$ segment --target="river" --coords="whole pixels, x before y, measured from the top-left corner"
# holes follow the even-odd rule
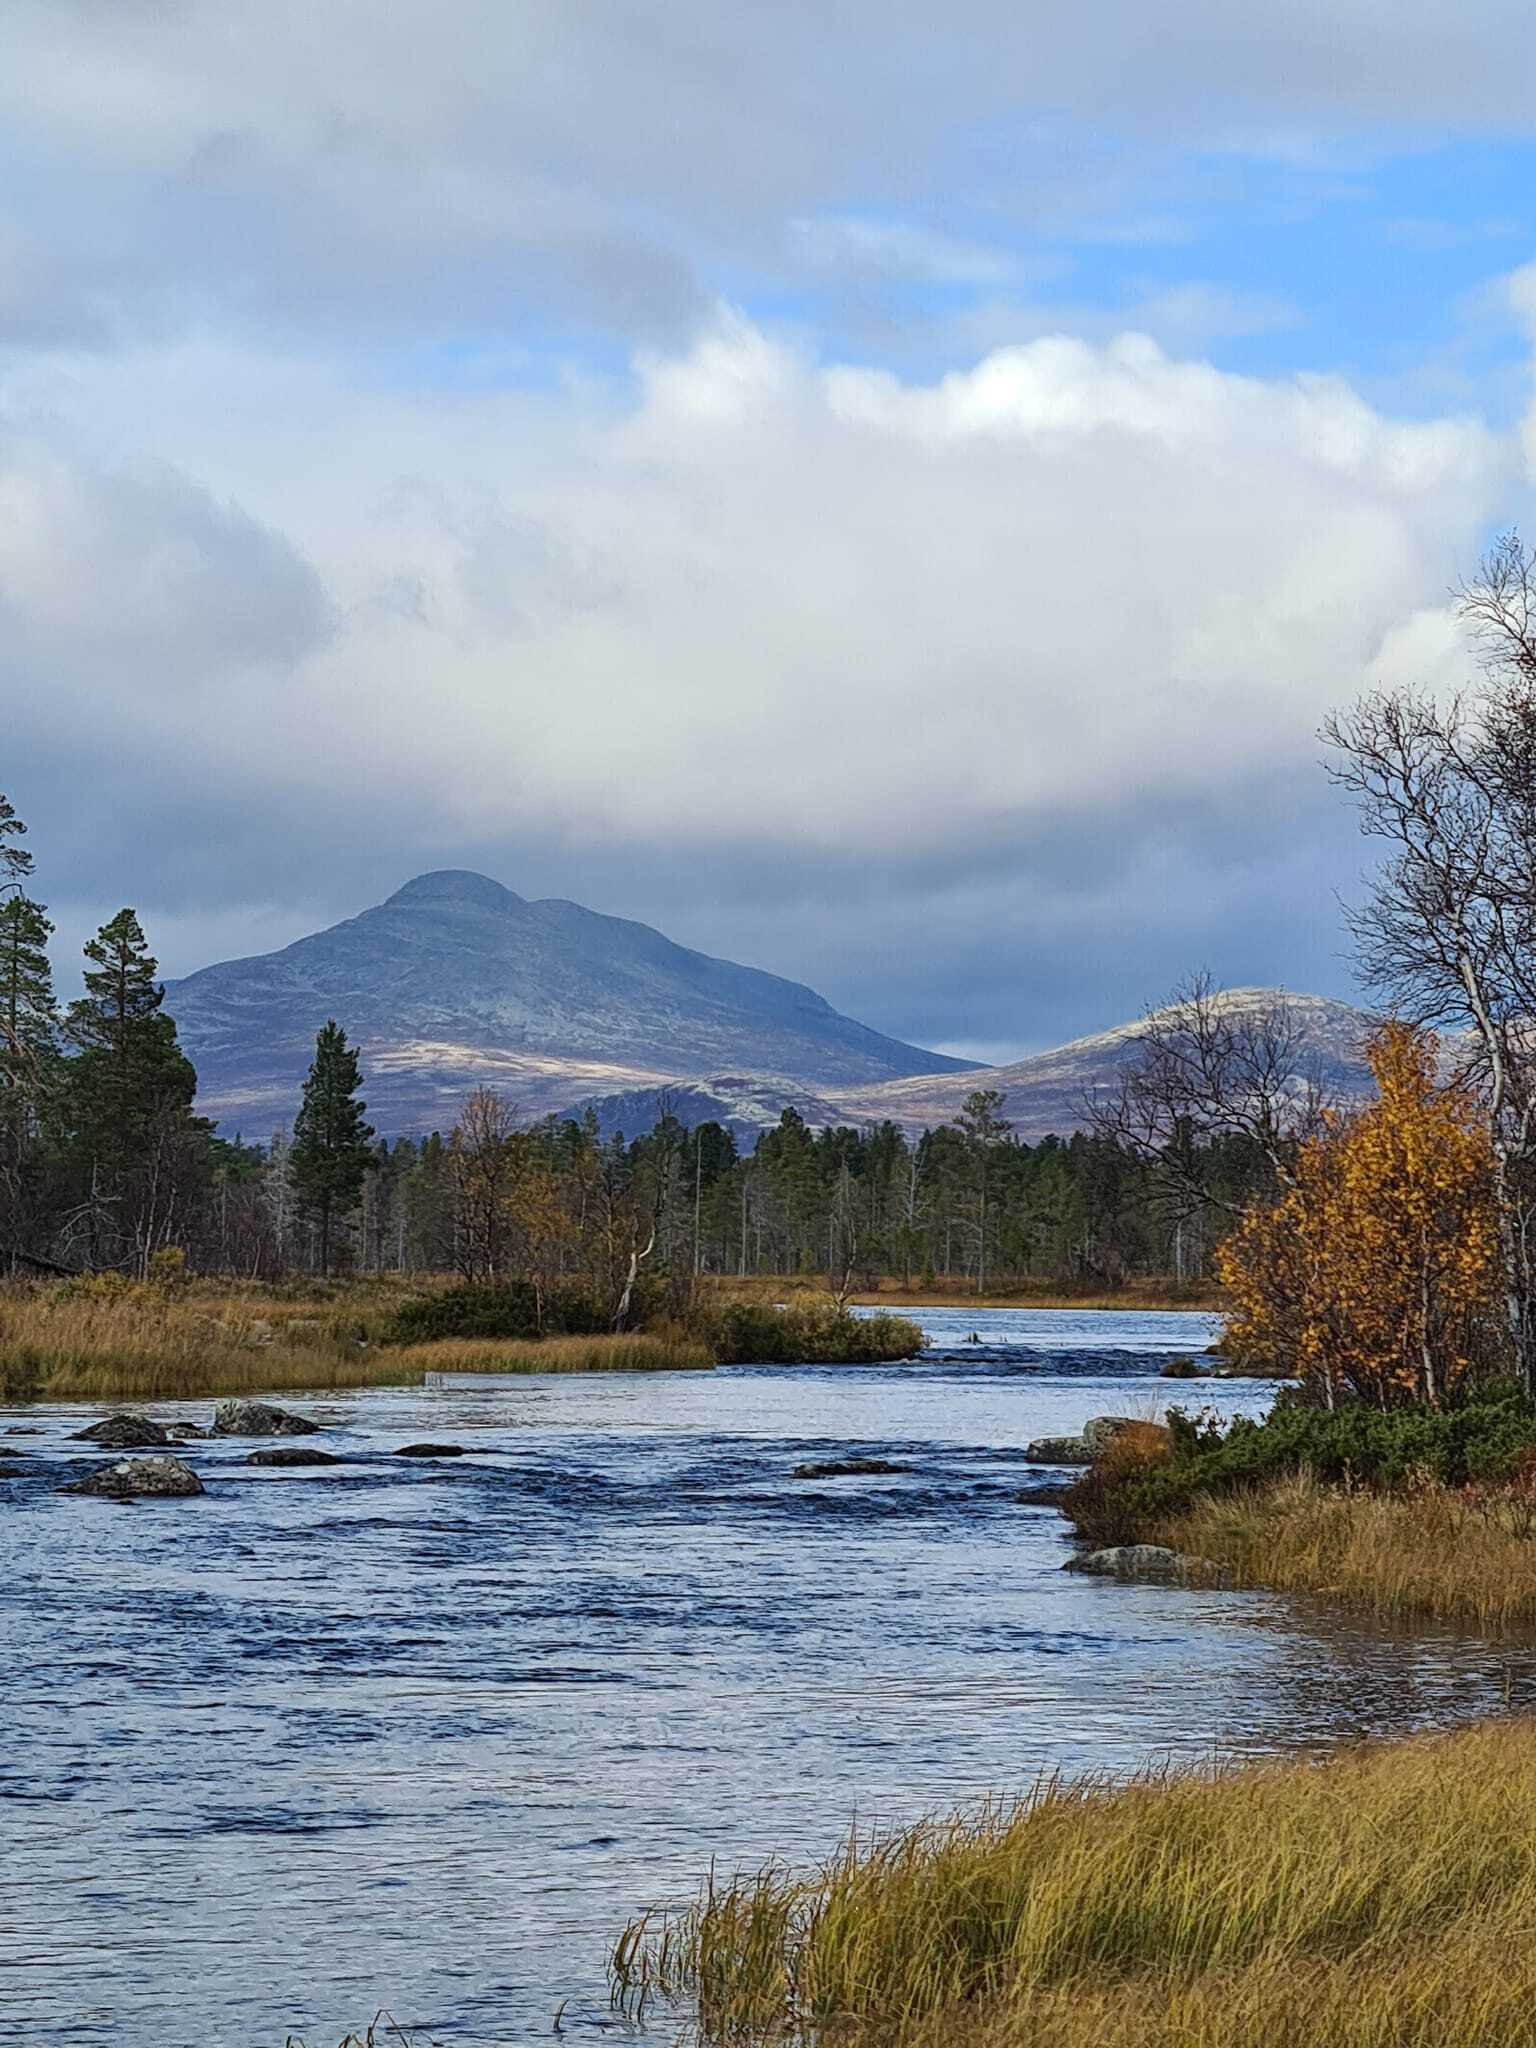
[[[820,1856],[855,1817],[897,1819],[1025,1785],[1040,1770],[1126,1769],[1149,1759],[1286,1749],[1536,1703],[1536,1655],[1433,1633],[1401,1638],[1265,1596],[1100,1583],[1060,1572],[1069,1548],[1058,1513],[1016,1503],[1030,1438],[1074,1430],[1093,1413],[1155,1414],[1169,1401],[1257,1413],[1269,1392],[1256,1384],[1160,1381],[1160,1364],[1210,1341],[1210,1318],[1149,1313],[949,1310],[921,1315],[943,1349],[914,1364],[874,1369],[740,1368],[705,1374],[489,1378],[293,1401],[324,1420],[344,1465],[286,1472],[246,1467],[247,1443],[191,1445],[207,1498],[119,1507],[54,1491],[85,1447],[64,1440],[94,1412],[78,1406],[0,1412],[29,1461],[0,1485],[5,1737],[0,1757],[0,2006],[10,2038],[62,2048],[280,2048],[287,2032],[326,2048],[382,2006],[456,2048],[545,2041],[560,2002],[568,2035],[608,2030],[604,1946],[635,1909],[687,1897],[707,1865]],[[793,1480],[797,1462],[869,1454],[910,1468],[890,1477]],[[420,1437],[464,1443],[468,1457],[421,1466],[390,1454]],[[207,1420],[208,1402],[154,1408]]]

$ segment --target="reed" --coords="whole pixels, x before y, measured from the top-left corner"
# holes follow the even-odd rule
[[[706,1343],[674,1328],[654,1332],[540,1339],[447,1339],[397,1349],[392,1355],[425,1371],[489,1374],[686,1371],[714,1369],[714,1355]]]
[[[1446,1735],[1341,1751],[1328,1759],[1149,1773],[1123,1784],[1044,1782],[1022,1801],[850,1842],[824,1867],[804,1876],[779,1866],[707,1886],[694,1906],[674,1919],[636,1921],[621,1936],[610,1961],[615,2004],[632,2018],[661,2005],[708,2043],[829,2042],[876,2048],[1287,2048],[1302,2041],[1356,2048],[1498,2048],[1533,2038],[1536,1902],[1536,1724],[1504,1721]]]
[[[360,1342],[355,1318],[295,1304],[156,1299],[147,1290],[103,1291],[88,1289],[0,1295],[0,1399],[164,1399],[415,1383],[422,1377],[422,1363]]]
[[[1526,1486],[1452,1488],[1426,1479],[1392,1492],[1322,1483],[1304,1474],[1269,1486],[1198,1498],[1187,1510],[1146,1532],[1151,1539],[1223,1564],[1236,1585],[1323,1596],[1383,1620],[1434,1620],[1504,1637],[1536,1627],[1536,1498]]]

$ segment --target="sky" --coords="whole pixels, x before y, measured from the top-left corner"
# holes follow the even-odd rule
[[[907,0],[581,0],[305,0],[7,0],[0,20],[0,783],[27,822],[66,984],[83,938],[126,900],[138,908],[167,975],[272,947],[366,907],[424,868],[478,867],[526,896],[565,896],[814,985],[840,1008],[913,1042],[999,1060],[1127,1019],[1190,973],[1346,996],[1354,987],[1340,905],[1358,895],[1366,850],[1321,767],[1320,718],[1377,682],[1453,687],[1473,671],[1448,593],[1502,529],[1536,525],[1536,46],[1511,0],[1304,0],[1280,10],[1201,0],[907,4]]]

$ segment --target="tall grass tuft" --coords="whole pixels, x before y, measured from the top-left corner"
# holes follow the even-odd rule
[[[1329,1486],[1305,1474],[1266,1487],[1206,1497],[1150,1531],[1151,1538],[1227,1566],[1233,1583],[1292,1593],[1319,1594],[1385,1621],[1429,1619],[1500,1636],[1528,1632],[1536,1623],[1536,1494],[1527,1486],[1451,1488],[1427,1479],[1390,1493],[1357,1487]]]
[[[399,1348],[392,1355],[423,1370],[487,1374],[510,1373],[640,1372],[712,1369],[716,1360],[707,1344],[674,1328],[652,1332],[529,1340],[459,1339]]]
[[[681,2010],[704,2043],[839,2041],[853,2048],[1174,2048],[1284,2048],[1303,2042],[1358,2048],[1498,2048],[1536,2038],[1529,2013],[1536,1998],[1536,1724],[1511,1721],[1306,1761],[1147,1774],[1125,1784],[1045,1782],[1022,1801],[863,1840],[854,1838],[824,1867],[803,1877],[778,1865],[707,1888],[679,1918],[632,1923],[610,1958],[614,2000],[630,2016],[655,2003]]]

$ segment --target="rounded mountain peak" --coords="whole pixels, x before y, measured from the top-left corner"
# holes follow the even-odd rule
[[[422,874],[407,882],[387,900],[389,906],[456,905],[498,910],[504,910],[520,905],[523,899],[490,877],[468,870],[446,869]]]

